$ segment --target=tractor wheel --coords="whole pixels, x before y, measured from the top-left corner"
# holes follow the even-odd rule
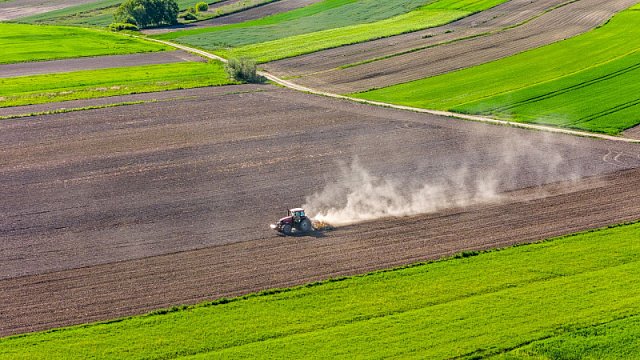
[[[292,231],[292,226],[288,224],[287,224],[283,226],[282,230],[283,234],[287,235],[291,235]]]
[[[299,226],[299,230],[303,233],[305,233],[311,230],[312,229],[312,225],[310,220],[307,218],[306,218],[300,222],[298,228]]]

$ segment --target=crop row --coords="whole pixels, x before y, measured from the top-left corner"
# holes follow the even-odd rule
[[[617,15],[607,24],[583,35],[493,62],[442,75],[352,95],[357,97],[418,107],[488,115],[514,121],[548,124],[614,134],[640,123],[639,107],[640,79],[640,29],[636,26],[640,19],[639,5]],[[589,56],[580,56],[576,54],[589,54]]]

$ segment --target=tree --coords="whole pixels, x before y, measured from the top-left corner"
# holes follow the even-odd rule
[[[159,25],[170,25],[177,24],[177,18],[179,11],[178,3],[174,0],[127,0],[119,6],[114,16],[116,22],[134,24],[141,28]]]

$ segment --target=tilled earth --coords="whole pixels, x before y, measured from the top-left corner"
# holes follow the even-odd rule
[[[135,66],[184,62],[205,62],[205,58],[180,50],[169,51],[135,54],[78,58],[50,61],[17,63],[0,65],[0,78],[6,78],[20,76],[69,72],[85,70],[91,70]]]
[[[581,34],[602,24],[616,13],[637,3],[637,0],[581,0],[577,1],[547,0],[541,1],[513,0],[494,8],[440,27],[369,42],[322,51],[266,64],[265,69],[279,76],[293,76],[298,84],[335,93],[348,93],[383,87],[428,77],[492,61]],[[345,69],[340,66],[362,63]],[[382,59],[372,62],[366,62],[373,59]]]
[[[503,246],[639,218],[640,149],[637,145],[527,131],[359,104],[295,92],[270,86],[246,86],[189,90],[186,96],[160,102],[4,121],[0,122],[0,241],[0,336],[141,313],[155,308],[240,294],[441,257],[464,250]],[[349,181],[342,178],[339,163],[351,164],[355,159],[374,176],[420,186],[451,181],[466,184],[470,192],[488,186],[502,196],[464,207],[443,208],[434,213],[404,218],[389,218],[296,237],[280,237],[267,228],[286,208],[304,204],[307,196],[323,189],[328,183]]]

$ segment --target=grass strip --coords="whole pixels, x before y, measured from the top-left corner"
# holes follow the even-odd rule
[[[37,26],[21,24],[0,23],[0,44],[3,54],[0,58],[0,64],[72,58],[94,56],[127,54],[169,50],[173,50],[173,48],[160,44],[106,31],[73,27],[51,26]]]
[[[221,27],[205,32],[201,30],[180,32],[164,36],[184,43],[214,51],[219,55],[226,57],[240,57],[245,56],[253,58],[260,62],[266,62],[332,48],[420,30],[445,24],[504,2],[504,0],[439,0],[424,5],[424,1],[405,1],[385,2],[386,8],[381,8],[379,3],[372,1],[361,1],[354,4],[349,3],[314,14],[303,17],[283,20],[273,23],[251,23],[237,24],[230,28]]]
[[[425,46],[413,48],[408,50],[398,52],[379,57],[369,59],[339,66],[338,69],[345,69],[392,58],[398,56],[400,56],[419,51],[444,45],[452,44],[458,42],[475,38],[494,34],[518,27],[526,24],[552,11],[577,1],[579,0],[571,0],[548,9],[543,12],[521,22],[493,31],[475,34]]]
[[[65,73],[29,76],[0,79],[0,107],[18,106],[120,95],[221,85],[238,83],[229,79],[221,63],[217,62],[208,63],[182,63],[140,66],[81,71]]]
[[[640,31],[636,25],[640,19],[640,7],[636,5],[612,18],[606,25],[576,37],[489,63],[442,75],[351,95],[360,98],[424,108],[455,111],[463,113],[491,115],[505,120],[554,125],[590,131],[616,134],[640,123],[637,83],[640,79],[640,72],[624,70],[637,62],[640,48]],[[590,55],[576,57],[577,52]]]
[[[469,15],[470,13],[461,11],[449,10],[430,10],[422,9],[371,24],[365,24],[355,25],[294,36],[258,44],[244,46],[227,50],[219,50],[215,53],[226,58],[250,57],[261,63],[307,54],[321,50],[353,44],[411,32],[448,23]]]
[[[97,356],[103,358],[221,358],[382,357],[426,358],[479,357],[500,354],[538,340],[566,334],[579,328],[585,328],[640,314],[640,288],[635,286],[640,279],[640,223],[562,237],[535,244],[482,253],[468,252],[447,260],[280,290],[193,306],[184,306],[115,321],[5,338],[0,340],[0,358],[56,358]]]

